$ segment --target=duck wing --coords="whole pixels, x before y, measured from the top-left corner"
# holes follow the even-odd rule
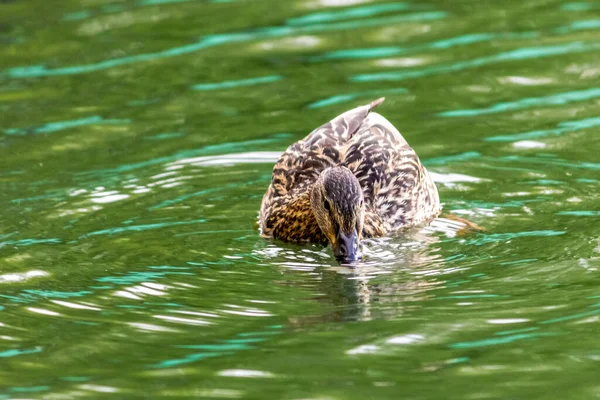
[[[421,163],[417,154],[400,133],[385,117],[374,112],[368,114],[363,120],[361,125],[346,143],[342,163],[350,169],[358,179],[363,190],[367,211],[365,228],[368,228],[369,220],[380,229],[372,236],[380,236],[382,229],[384,232],[422,223],[434,218],[439,212],[440,203],[437,189],[427,170]],[[365,236],[370,236],[367,229]]]
[[[351,140],[362,127],[371,110],[383,102],[385,98],[381,98],[366,105],[355,108],[340,115],[312,131],[303,139],[289,146],[275,165],[273,172],[272,186],[274,196],[282,196],[294,190],[306,189],[307,185],[314,183],[324,169],[334,166],[343,165],[347,147]]]

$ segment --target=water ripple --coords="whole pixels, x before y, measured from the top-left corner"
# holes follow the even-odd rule
[[[354,82],[395,81],[399,81],[416,78],[465,70],[502,62],[542,58],[568,54],[600,50],[600,44],[593,42],[582,42],[578,41],[565,44],[554,45],[535,47],[521,48],[489,56],[449,64],[434,66],[417,70],[360,74],[352,76],[350,80]]]
[[[417,8],[417,6],[402,2],[396,2],[398,3],[377,4],[366,6],[357,7],[345,9],[338,11],[328,11],[309,14],[299,17],[286,19],[286,24],[294,26],[299,26],[331,22],[341,20],[374,16],[380,14],[395,11],[404,11],[413,8]]]
[[[600,97],[600,88],[592,88],[590,89],[567,92],[550,95],[542,97],[520,99],[515,101],[499,103],[487,108],[448,111],[437,114],[443,117],[461,117],[476,116],[530,108],[534,107],[556,105],[562,105],[574,102],[584,101]]]
[[[214,83],[209,83],[197,84],[191,87],[193,90],[202,91],[209,91],[223,89],[227,89],[234,88],[242,86],[249,86],[267,83],[277,82],[283,79],[280,75],[271,75],[269,76],[265,76],[245,79],[239,80],[232,80]]]
[[[509,40],[531,38],[538,36],[539,33],[532,31],[533,32],[510,33],[473,33],[434,41],[407,47],[392,46],[369,48],[364,48],[348,49],[331,51],[319,56],[314,56],[308,59],[314,62],[330,60],[361,59],[379,58],[431,50],[449,49],[458,46],[462,46],[494,40]]]
[[[368,91],[350,93],[342,94],[335,95],[327,98],[315,101],[306,106],[310,109],[320,108],[343,103],[351,101],[356,99],[360,97],[375,96],[379,96],[391,94],[403,94],[408,93],[408,90],[404,88],[386,88],[388,89],[383,89]]]
[[[90,237],[88,236],[107,235],[111,235],[118,234],[124,232],[128,232],[132,231],[137,232],[149,230],[154,229],[160,229],[165,227],[185,225],[204,223],[208,221],[205,219],[197,219],[199,220],[184,221],[168,222],[152,224],[138,225],[130,225],[128,226],[111,228],[103,230],[95,231],[89,233],[83,236]]]
[[[0,352],[0,358],[8,358],[17,356],[24,355],[32,354],[42,352],[43,348],[38,346],[38,347],[33,348],[29,349],[13,349]]]
[[[115,125],[128,124],[132,121],[128,119],[105,119],[99,116],[88,117],[80,119],[65,121],[54,122],[30,128],[17,128],[5,129],[4,132],[7,135],[13,135],[22,136],[30,134],[34,134],[51,133],[67,129],[90,125],[101,125],[106,124]]]
[[[483,140],[490,142],[513,142],[525,140],[536,139],[551,136],[558,136],[566,133],[594,127],[600,126],[600,118],[596,117],[584,119],[560,122],[557,128],[551,129],[539,130],[509,135],[500,135],[487,137]]]
[[[282,37],[297,34],[316,32],[339,31],[389,25],[401,22],[437,20],[445,18],[448,13],[439,11],[415,13],[388,17],[370,18],[353,21],[312,25],[299,27],[285,26],[278,26],[266,27],[253,31],[238,33],[231,33],[210,35],[197,42],[168,49],[162,51],[111,59],[94,63],[49,69],[42,65],[19,67],[10,68],[0,75],[5,75],[13,79],[81,74],[114,68],[120,66],[179,56],[230,43],[237,43],[277,37]]]

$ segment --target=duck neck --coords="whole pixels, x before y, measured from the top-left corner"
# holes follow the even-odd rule
[[[273,225],[273,237],[278,238],[285,238],[290,241],[299,242],[309,241],[326,243],[327,239],[323,234],[314,215],[310,202],[310,196],[311,190],[308,191],[291,193],[279,199],[272,212],[267,223]]]

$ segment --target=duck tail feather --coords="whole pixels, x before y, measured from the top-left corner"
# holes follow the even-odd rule
[[[386,97],[382,97],[378,99],[373,101],[369,104],[369,111],[373,110],[374,109],[384,102],[385,98]]]

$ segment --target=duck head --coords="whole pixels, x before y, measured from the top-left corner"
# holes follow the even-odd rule
[[[357,179],[347,167],[331,167],[323,170],[312,189],[310,199],[311,207],[320,228],[327,238],[337,259],[345,263],[356,261],[360,258],[359,247],[363,226],[365,209],[362,190]]]

